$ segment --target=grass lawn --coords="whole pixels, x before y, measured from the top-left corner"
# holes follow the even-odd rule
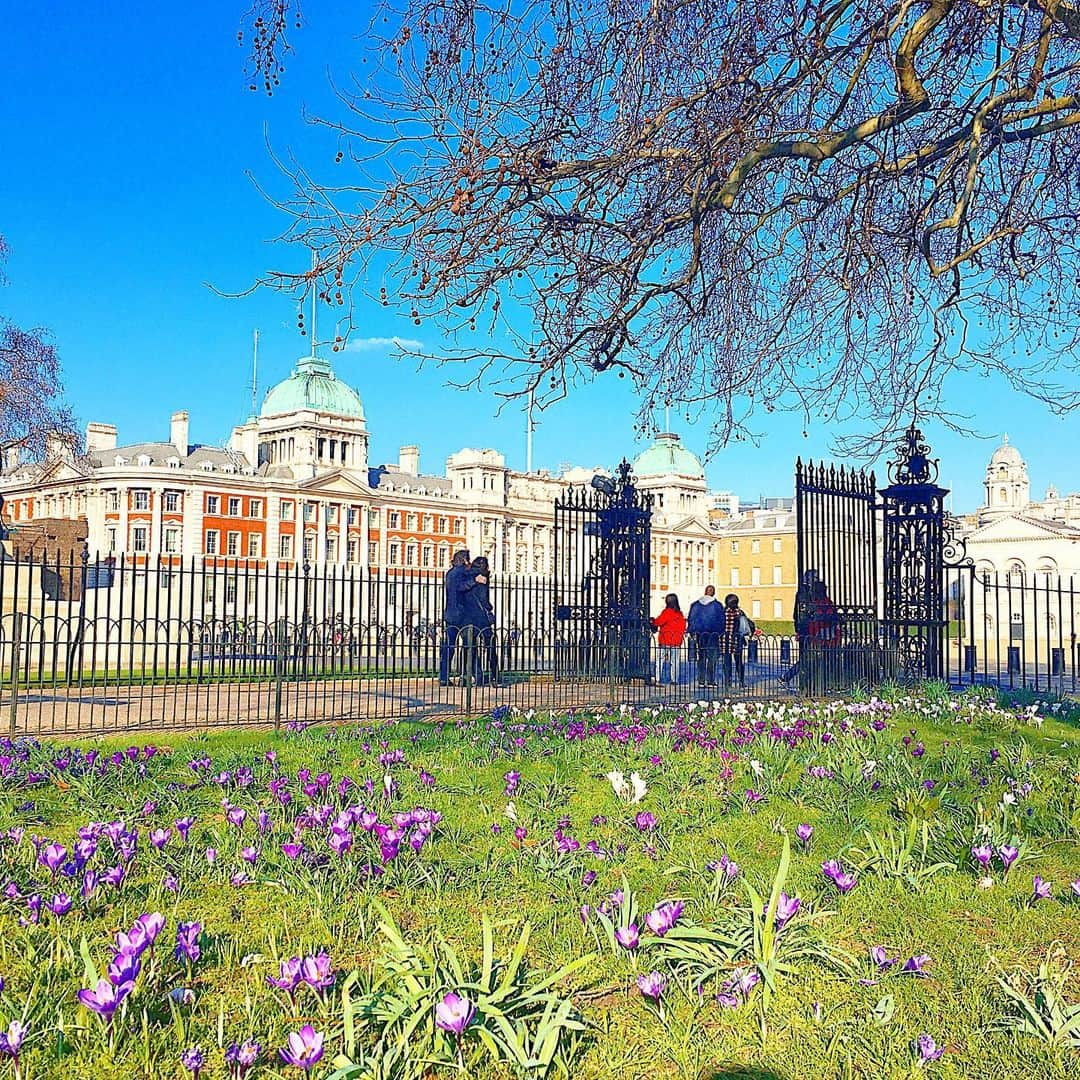
[[[340,1080],[455,1077],[695,1078],[932,1077],[1056,1078],[1080,1073],[1080,890],[1080,727],[1071,704],[1001,704],[984,693],[953,696],[932,685],[917,694],[818,704],[689,705],[681,710],[537,715],[501,711],[455,724],[315,727],[274,736],[263,732],[89,744],[0,743],[0,1078],[336,1077]]]

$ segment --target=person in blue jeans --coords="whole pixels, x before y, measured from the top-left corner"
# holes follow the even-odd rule
[[[467,595],[477,584],[486,584],[486,577],[474,574],[470,568],[470,552],[465,548],[454,553],[450,567],[444,578],[445,601],[443,618],[445,629],[440,649],[439,674],[439,686],[449,686],[449,672],[450,664],[461,630],[469,618],[469,608],[466,601]]]
[[[720,653],[720,636],[725,627],[724,607],[715,598],[715,586],[707,585],[701,598],[693,602],[689,610],[686,629],[694,642],[697,659],[697,673],[698,685],[717,685],[717,670]]]

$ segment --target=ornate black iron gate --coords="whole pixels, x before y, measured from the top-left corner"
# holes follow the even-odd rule
[[[833,658],[828,682],[855,681],[897,673],[913,679],[940,678],[945,674],[948,620],[945,569],[970,570],[970,563],[944,505],[948,491],[937,484],[938,465],[920,431],[913,423],[896,445],[888,470],[890,485],[878,492],[873,472],[796,462],[796,508],[799,580],[795,625],[801,648]],[[872,662],[853,654],[857,648],[877,653]]]
[[[566,490],[556,501],[554,550],[556,575],[557,673],[587,671],[630,678],[649,676],[649,606],[652,497],[637,490],[629,463],[624,458],[614,477],[594,476],[591,487]]]

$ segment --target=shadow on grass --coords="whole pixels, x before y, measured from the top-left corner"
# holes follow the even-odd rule
[[[761,1068],[750,1065],[722,1065],[708,1067],[699,1075],[699,1080],[789,1080],[789,1078],[768,1068]]]

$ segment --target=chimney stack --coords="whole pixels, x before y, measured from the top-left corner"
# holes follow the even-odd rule
[[[170,440],[176,449],[180,457],[186,457],[189,452],[189,414],[185,411],[173,412],[171,419],[171,436]]]
[[[117,446],[117,429],[115,425],[97,422],[92,422],[87,424],[86,435],[86,448],[89,453],[115,450]]]
[[[21,455],[21,448],[18,444],[7,448],[4,452],[4,457],[3,466],[5,471],[13,471],[19,467]]]
[[[404,473],[413,476],[418,476],[419,472],[419,447],[415,445],[410,445],[401,447],[399,453],[399,470]]]

